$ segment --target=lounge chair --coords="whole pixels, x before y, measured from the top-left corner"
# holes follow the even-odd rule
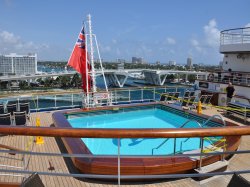
[[[22,182],[21,187],[45,187],[45,186],[42,181],[38,174],[37,173],[33,173],[32,175],[27,178],[27,179]]]
[[[185,97],[189,97],[190,95],[190,91],[186,91],[184,94],[183,99]]]
[[[0,125],[11,125],[12,124],[11,121],[11,114],[9,113],[5,113],[7,114],[0,114]]]
[[[204,104],[202,108],[206,109],[208,107],[205,105],[210,105],[211,103],[210,102],[213,96],[214,95],[207,95],[207,96],[204,100],[203,104]]]
[[[12,116],[14,114],[12,113],[17,111],[17,105],[15,104],[8,104],[7,106],[7,110],[9,114],[10,112]]]
[[[19,103],[20,112],[26,112],[26,113],[29,117],[30,113],[30,107],[29,103]]]
[[[196,107],[196,103],[195,102],[196,96],[191,96],[193,97],[190,97],[188,104],[189,109],[195,109]]]
[[[207,97],[207,95],[201,95],[201,98],[200,96],[199,101],[203,104],[205,101]]]
[[[191,91],[189,95],[189,97],[191,97],[195,95],[195,92],[193,91]]]
[[[181,104],[182,109],[187,110],[189,110],[188,104],[189,102],[189,97],[184,97]]]
[[[172,104],[178,101],[180,93],[181,92],[174,92],[170,95],[173,97],[169,98],[168,103],[171,104]]]
[[[174,92],[169,92],[166,98],[166,101],[170,101],[173,100],[174,94]]]
[[[160,101],[165,101],[168,94],[169,93],[162,93],[160,99]]]
[[[27,117],[26,112],[14,112],[14,124],[17,126],[26,126],[27,124]]]
[[[4,114],[5,113],[4,106],[3,104],[0,104],[0,114]]]

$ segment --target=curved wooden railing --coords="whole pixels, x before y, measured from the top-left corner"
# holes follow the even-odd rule
[[[97,129],[92,129],[74,128],[76,129],[68,128],[44,127],[0,127],[0,134],[9,135],[13,135],[36,136],[61,137],[83,138],[81,137],[90,138],[170,138],[193,137],[198,137],[221,136],[233,136],[250,135],[250,127],[246,126],[236,126],[238,127],[206,128],[192,128],[178,129],[174,128],[166,129]]]

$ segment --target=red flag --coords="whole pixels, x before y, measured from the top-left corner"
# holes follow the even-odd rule
[[[82,88],[84,91],[86,93],[91,90],[91,87],[92,83],[90,75],[88,73],[91,69],[91,65],[87,63],[87,55],[85,45],[85,36],[84,27],[82,27],[82,29],[79,35],[76,43],[73,50],[67,65],[71,66],[73,68],[78,72],[81,74],[82,80]],[[88,84],[88,91],[87,88],[87,82]],[[86,65],[87,64],[89,65]]]

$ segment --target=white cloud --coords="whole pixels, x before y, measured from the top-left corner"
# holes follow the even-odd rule
[[[172,45],[176,44],[176,43],[175,39],[174,39],[170,37],[169,37],[166,39],[167,43]]]
[[[203,52],[204,51],[201,46],[198,40],[194,39],[191,39],[190,41],[192,46],[199,52]]]
[[[38,53],[44,49],[48,49],[51,47],[47,44],[36,44],[32,41],[22,41],[21,37],[15,35],[14,33],[3,30],[5,31],[1,31],[0,29],[0,53],[4,54],[8,54],[9,53],[14,52],[18,54],[37,53]]]
[[[217,24],[215,19],[213,19],[209,21],[208,25],[205,25],[203,29],[204,29],[205,39],[207,45],[214,48],[218,48],[220,40],[220,32],[217,28]]]

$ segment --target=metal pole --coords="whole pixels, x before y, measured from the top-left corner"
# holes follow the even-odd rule
[[[204,140],[202,136],[200,139],[200,148],[201,152],[200,152],[202,155],[203,151],[203,148]],[[201,154],[200,157],[199,169],[201,172],[202,162],[202,156]]]
[[[156,94],[155,93],[156,91],[155,86],[153,90],[154,90],[153,93],[154,91],[153,96],[154,102],[156,98],[155,99]]]
[[[143,101],[143,87],[141,90],[141,101]]]
[[[130,89],[128,90],[129,94],[128,92],[129,96],[129,102],[131,102],[131,93]]]
[[[118,138],[118,184],[120,187],[120,138]]]
[[[92,36],[93,38],[92,31],[91,17],[90,13],[87,17],[89,26],[89,34],[90,50],[90,60],[92,68],[91,70],[92,74],[93,87],[93,91],[95,94],[96,90],[96,77],[94,63],[94,54],[93,41]]]
[[[38,102],[39,104],[38,99],[38,95],[37,98],[37,102],[36,111],[37,111],[39,107]]]
[[[55,94],[54,100],[55,104],[55,109],[57,105],[56,104],[57,98]]]
[[[73,109],[74,103],[74,98],[72,93],[71,97],[72,107]]]
[[[176,153],[176,138],[174,138],[174,156]]]

